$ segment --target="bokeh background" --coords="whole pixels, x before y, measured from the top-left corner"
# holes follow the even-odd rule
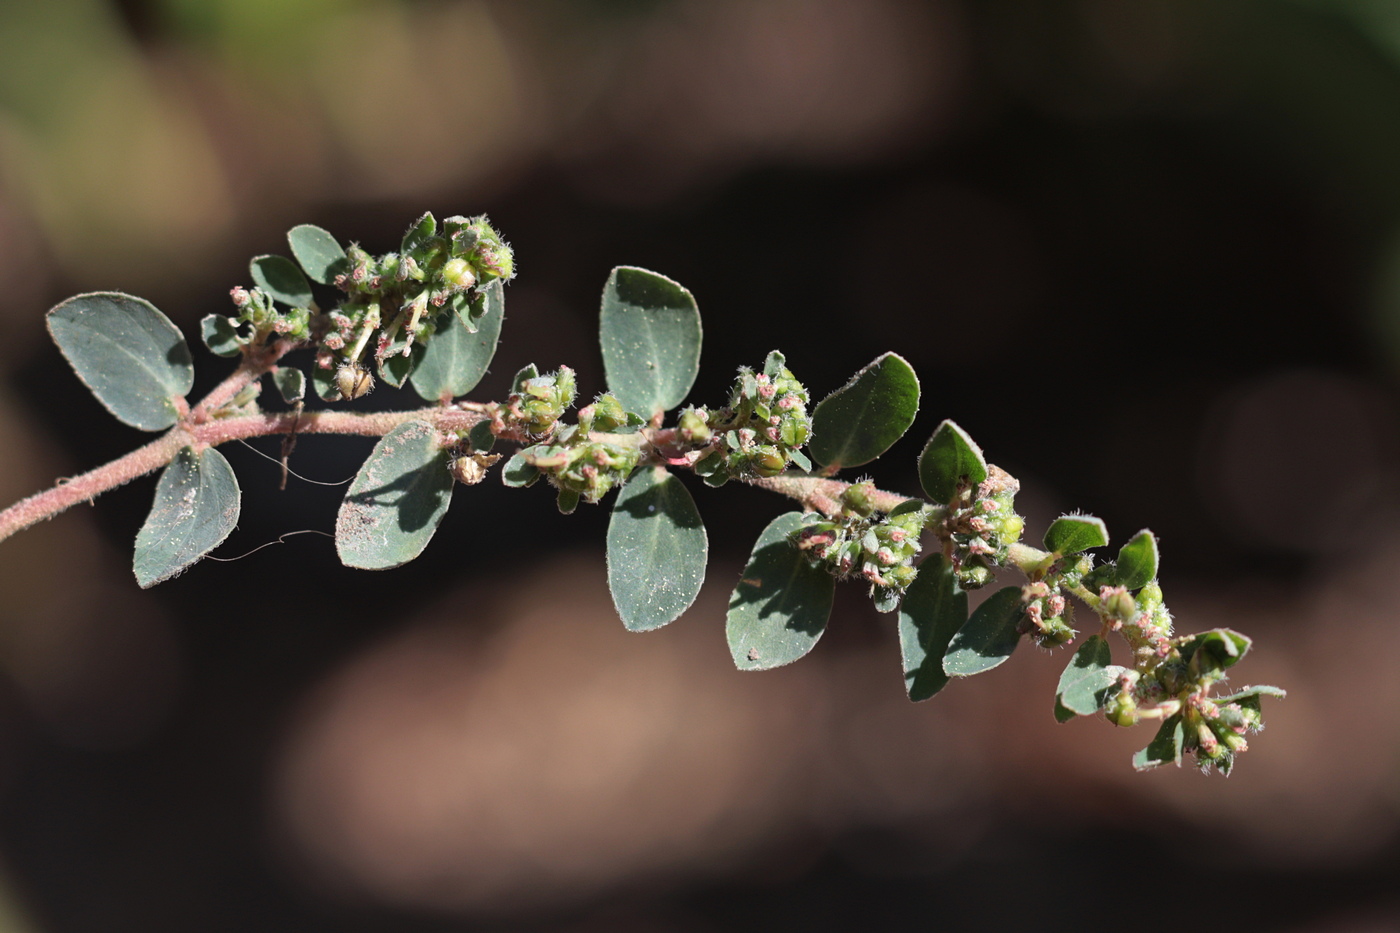
[[[783,505],[751,489],[696,490],[712,536],[711,582],[682,621],[648,636],[625,635],[606,596],[602,507],[560,518],[545,491],[465,488],[423,559],[383,575],[339,569],[330,540],[309,534],[142,592],[131,580],[128,555],[153,485],[140,481],[0,545],[0,931],[684,931],[884,928],[1098,930],[1205,925],[1299,933],[1400,927],[1400,593],[1400,397],[1400,6],[1385,0],[169,0],[0,0],[0,498],[9,501],[124,452],[141,439],[109,418],[69,374],[41,328],[45,309],[80,290],[118,289],[146,296],[191,334],[294,223],[311,222],[385,252],[417,214],[490,213],[520,258],[495,369],[476,395],[497,398],[519,365],[575,366],[585,395],[602,390],[595,336],[598,293],[612,265],[639,264],[678,278],[697,294],[708,338],[694,400],[720,400],[735,369],[779,347],[818,397],[887,348],[905,354],[923,379],[924,408],[911,435],[871,470],[884,487],[915,491],[914,455],[940,418],[954,417],[1022,482],[1033,534],[1072,507],[1102,515],[1119,541],[1146,525],[1162,538],[1164,588],[1183,630],[1229,625],[1257,639],[1236,680],[1291,690],[1229,780],[1172,769],[1133,775],[1127,761],[1151,732],[1051,719],[1054,684],[1066,660],[1025,648],[1004,667],[916,706],[903,697],[894,626],[848,587],[812,657],[762,676],[732,671],[723,640],[723,603],[755,535]],[[331,528],[341,488],[297,483],[279,493],[277,467],[238,446],[228,450],[246,492],[242,525],[217,555],[234,558],[293,530]],[[292,467],[327,483],[350,477],[368,442],[314,437],[299,445]],[[227,364],[199,352],[205,389]],[[381,389],[371,405],[414,405]]]

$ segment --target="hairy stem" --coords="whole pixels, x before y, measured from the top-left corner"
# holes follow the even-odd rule
[[[210,419],[201,423],[182,422],[158,439],[118,459],[83,474],[60,481],[55,486],[0,511],[0,541],[25,528],[137,478],[166,466],[183,447],[190,446],[198,450],[237,440],[277,434],[334,434],[381,436],[407,421],[425,420],[444,432],[467,431],[486,416],[478,412],[435,407],[411,411],[358,413],[322,411],[307,413],[262,413]],[[232,377],[214,391],[219,392],[235,381]],[[241,386],[228,394],[231,399]]]

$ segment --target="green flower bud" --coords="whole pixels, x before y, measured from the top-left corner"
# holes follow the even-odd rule
[[[761,445],[753,451],[751,462],[756,473],[761,476],[768,477],[775,476],[782,473],[786,469],[787,461],[777,448],[769,445]]]
[[[870,499],[874,491],[874,484],[869,482],[851,484],[842,495],[842,503],[849,512],[865,517],[870,515],[875,511]]]
[[[441,273],[443,282],[450,287],[457,290],[469,289],[476,284],[476,277],[469,263],[464,259],[457,257],[448,260],[444,265]]]

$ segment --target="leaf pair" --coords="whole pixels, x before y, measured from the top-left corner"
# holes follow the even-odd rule
[[[183,399],[193,385],[193,364],[187,343],[172,322],[149,302],[116,291],[78,295],[55,306],[47,315],[49,333],[76,373],[103,406],[124,423],[145,431],[161,431],[178,423]],[[228,461],[214,449],[181,449],[160,476],[151,512],[137,535],[132,569],[143,589],[175,576],[222,542],[237,524],[242,496]]]
[[[692,498],[679,480],[657,465],[636,470],[619,492],[612,511],[607,536],[608,583],[614,604],[625,626],[632,631],[650,631],[674,621],[692,604],[704,580],[708,550],[707,535]],[[604,288],[600,319],[600,341],[608,389],[626,411],[648,420],[679,405],[691,389],[698,371],[702,339],[701,320],[692,293],[665,276],[633,266],[614,268]],[[532,482],[539,472],[519,455],[506,466],[505,480],[512,486]]]

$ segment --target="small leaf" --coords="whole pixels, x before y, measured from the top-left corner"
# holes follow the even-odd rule
[[[1008,586],[996,592],[981,604],[953,638],[943,659],[944,672],[952,676],[969,676],[993,669],[1009,658],[1020,641],[1019,627],[1023,614],[1020,587]]]
[[[488,419],[477,422],[470,430],[468,436],[468,441],[473,451],[479,453],[489,453],[493,447],[496,439],[491,429],[491,423]]]
[[[1109,540],[1105,524],[1101,519],[1086,515],[1071,515],[1059,518],[1052,523],[1044,536],[1044,545],[1047,550],[1064,555],[1071,555],[1093,548],[1105,546]]]
[[[1156,578],[1159,558],[1157,540],[1149,530],[1144,529],[1131,538],[1120,550],[1116,564],[1115,576],[1117,584],[1131,590],[1136,590],[1146,585]]]
[[[271,376],[283,399],[289,404],[302,400],[305,394],[306,380],[304,373],[299,369],[291,367],[279,367]]]
[[[54,307],[47,314],[48,331],[80,379],[115,417],[129,425],[150,432],[174,426],[180,417],[174,401],[190,392],[194,376],[190,350],[175,324],[147,301],[117,292],[99,292],[75,296]]]
[[[197,455],[190,446],[182,449],[160,475],[152,508],[136,539],[133,567],[139,586],[147,588],[171,578],[195,563],[222,542],[238,523],[242,496],[235,476],[224,455],[209,447]]]
[[[230,357],[239,355],[247,341],[240,336],[232,320],[225,315],[211,314],[201,319],[201,336],[207,348],[217,356]]]
[[[531,380],[539,377],[539,371],[535,364],[528,364],[517,372],[512,381],[513,391],[518,393],[523,391],[526,384]]]
[[[436,428],[424,421],[409,421],[395,428],[381,438],[351,484],[338,513],[335,534],[337,551],[345,566],[377,570],[398,567],[417,557],[429,542],[447,510],[453,486],[448,453],[442,448]]]
[[[1216,676],[1242,659],[1251,647],[1252,641],[1247,636],[1229,629],[1222,628],[1199,633],[1180,646],[1180,653],[1183,660],[1191,663],[1194,669],[1203,673],[1210,673]]]
[[[526,487],[532,485],[541,476],[541,471],[531,462],[530,456],[539,450],[539,445],[516,452],[506,463],[502,471],[502,479],[504,484],[509,487]]]
[[[1163,722],[1152,742],[1134,756],[1132,764],[1137,771],[1148,770],[1163,764],[1171,763],[1181,766],[1184,733],[1181,714],[1177,714],[1170,717]]]
[[[830,469],[858,466],[876,459],[898,440],[913,423],[919,405],[919,382],[911,366],[901,356],[887,352],[858,372],[847,384],[824,399],[815,408],[812,418],[812,439],[808,444],[811,457]]]
[[[674,621],[693,603],[704,579],[708,546],[706,532],[692,498],[680,481],[661,467],[645,467],[635,472],[620,492],[613,509],[607,534],[608,583],[616,610],[629,631],[650,631]]]
[[[408,229],[403,238],[401,246],[401,254],[405,255],[426,245],[436,233],[437,223],[431,212],[427,212],[415,221]]]
[[[386,384],[395,388],[400,388],[410,378],[424,358],[427,348],[423,342],[415,342],[409,349],[409,353],[394,352],[379,361],[377,369],[378,375]]]
[[[944,555],[935,552],[918,567],[918,574],[906,591],[899,613],[899,632],[906,688],[910,699],[914,701],[926,700],[940,691],[950,680],[943,667],[943,658],[953,637],[968,620],[968,597],[959,585],[950,563]]]
[[[342,399],[337,382],[335,368],[322,368],[318,366],[313,366],[311,374],[311,384],[318,397],[325,401],[338,401]]]
[[[667,277],[636,267],[616,267],[609,276],[602,299],[600,338],[608,388],[626,409],[647,418],[678,406],[689,392],[698,371],[702,331],[698,308],[690,292]]]
[[[1100,710],[1113,695],[1123,668],[1111,664],[1111,650],[1106,640],[1098,634],[1085,641],[1075,653],[1060,678],[1056,695],[1057,712],[1061,708],[1073,715],[1089,716]]]
[[[1268,696],[1281,699],[1286,697],[1287,693],[1284,689],[1265,685],[1247,686],[1232,694],[1216,698],[1217,703],[1221,705],[1232,703],[1238,703],[1251,706],[1255,709],[1259,709],[1259,699],[1264,696]]]
[[[250,260],[250,271],[255,284],[277,301],[292,307],[309,308],[313,303],[311,287],[301,269],[289,259],[275,255],[262,255]]]
[[[559,488],[557,491],[556,504],[560,513],[566,515],[572,514],[575,510],[580,501],[581,497],[579,492],[571,489]]]
[[[963,483],[974,486],[987,478],[988,470],[981,449],[960,426],[950,420],[945,420],[935,430],[919,459],[919,474],[922,487],[934,502],[944,506],[952,501]]]
[[[456,315],[445,315],[445,326],[431,337],[422,359],[411,378],[413,387],[420,397],[432,402],[449,400],[466,394],[478,385],[495,354],[503,319],[503,290],[501,280],[496,279],[474,293],[470,301],[484,310],[474,316],[477,326],[473,334]]]
[[[833,602],[835,581],[825,570],[813,566],[788,540],[790,534],[804,524],[801,512],[789,512],[775,518],[762,532],[730,600],[726,628],[728,642],[734,662],[740,670],[765,670],[791,663],[809,653],[823,634]]]
[[[291,251],[304,271],[312,280],[321,284],[332,284],[336,276],[348,270],[348,260],[344,250],[332,235],[322,228],[307,223],[292,228],[287,235]]]

